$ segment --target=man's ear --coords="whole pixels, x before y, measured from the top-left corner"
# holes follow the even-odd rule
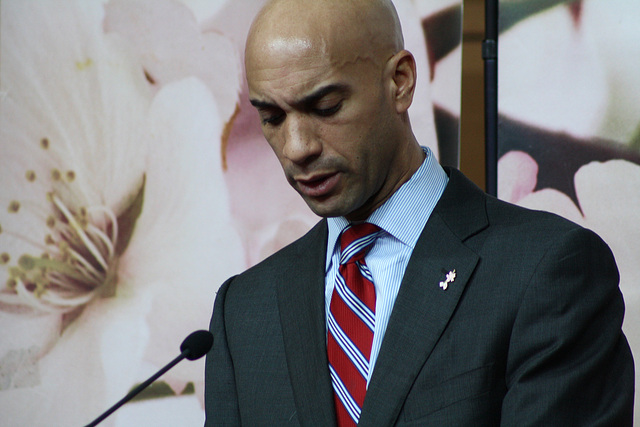
[[[387,64],[392,80],[392,95],[396,110],[400,114],[406,113],[412,102],[416,83],[416,65],[415,60],[412,54],[406,50],[402,50],[389,59]]]

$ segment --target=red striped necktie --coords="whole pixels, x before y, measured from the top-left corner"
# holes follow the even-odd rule
[[[342,233],[340,238],[341,248],[340,265],[330,303],[330,312],[328,318],[328,336],[327,347],[330,373],[334,390],[334,399],[339,427],[357,425],[366,392],[370,357],[375,320],[375,308],[376,300],[375,289],[370,272],[363,259],[382,230],[368,222],[347,227]]]

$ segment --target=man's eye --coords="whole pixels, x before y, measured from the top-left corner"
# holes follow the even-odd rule
[[[284,119],[285,116],[284,113],[278,113],[280,114],[275,114],[263,117],[262,118],[262,124],[265,125],[277,125],[281,123]]]
[[[342,102],[340,102],[329,108],[318,108],[314,109],[314,113],[320,116],[325,117],[331,116],[338,112],[341,108]]]

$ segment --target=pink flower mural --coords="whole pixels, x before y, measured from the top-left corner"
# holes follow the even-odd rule
[[[232,225],[221,167],[220,142],[225,122],[216,97],[201,80],[186,74],[156,85],[150,82],[140,58],[122,36],[103,32],[104,9],[101,2],[14,2],[2,3],[2,113],[1,148],[2,200],[0,245],[2,289],[0,293],[0,408],[4,425],[80,425],[87,422],[175,355],[182,338],[193,329],[206,327],[217,285],[230,275],[245,267],[239,237]],[[201,418],[202,361],[177,367],[164,381],[179,395],[189,382],[195,390],[181,399],[196,419]],[[233,86],[239,79],[227,73]],[[168,9],[182,6],[166,2]]]

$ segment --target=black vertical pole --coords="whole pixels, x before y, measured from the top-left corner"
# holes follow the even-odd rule
[[[498,0],[485,0],[485,39],[482,45],[482,54],[484,62],[484,78],[485,88],[484,92],[485,102],[485,162],[486,192],[492,195],[497,195],[497,181],[498,125],[498,11]]]

